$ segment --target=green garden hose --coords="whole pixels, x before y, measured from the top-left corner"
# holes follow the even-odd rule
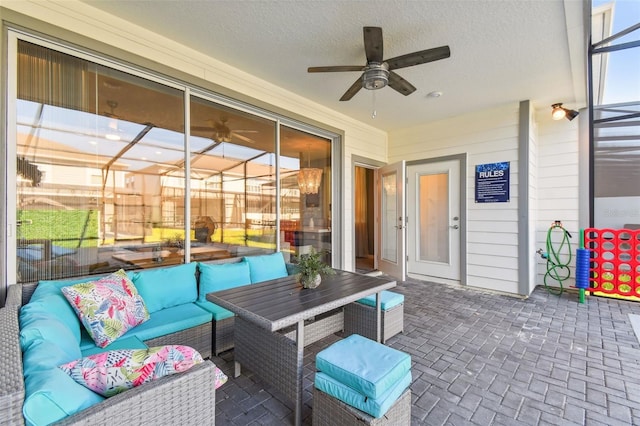
[[[569,265],[572,259],[571,243],[570,242],[571,235],[562,225],[560,221],[555,221],[549,229],[547,233],[546,246],[546,253],[540,253],[542,257],[546,259],[547,270],[543,281],[546,289],[549,293],[560,296],[563,292],[563,281],[566,281],[570,276],[570,272]],[[558,241],[553,242],[553,237],[554,231],[561,231],[563,236],[555,239]],[[558,283],[559,287],[551,286],[546,279],[553,279]]]

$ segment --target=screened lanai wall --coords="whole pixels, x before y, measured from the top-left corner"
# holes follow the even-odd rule
[[[592,220],[591,225],[597,228],[630,229],[640,229],[640,171],[637,165],[640,161],[640,48],[640,6],[634,2],[605,1],[595,0],[593,4],[593,14],[591,60],[592,88],[591,95],[591,148],[593,175],[591,190],[593,203],[590,207]]]

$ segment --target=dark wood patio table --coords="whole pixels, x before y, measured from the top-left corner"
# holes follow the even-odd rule
[[[242,364],[274,386],[293,401],[295,401],[295,424],[300,425],[302,421],[302,402],[303,362],[305,339],[305,330],[314,323],[321,324],[322,316],[349,303],[372,294],[377,294],[377,335],[380,342],[380,291],[396,287],[396,281],[344,271],[337,270],[335,275],[323,276],[321,285],[314,289],[303,289],[293,275],[278,279],[207,294],[207,299],[237,314],[235,322],[235,342],[234,357],[236,378],[240,373]]]

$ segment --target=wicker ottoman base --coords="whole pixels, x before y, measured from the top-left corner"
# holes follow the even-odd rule
[[[387,425],[401,426],[402,425],[410,425],[411,411],[411,392],[408,388],[390,408],[383,417],[375,418],[366,413],[356,409],[329,395],[315,388],[314,387],[313,398],[312,423],[315,426],[325,426],[374,425],[378,426]]]
[[[345,306],[344,317],[344,330],[346,335],[357,334],[368,338],[372,340],[377,340],[376,331],[376,311],[374,307],[355,302]],[[397,334],[403,332],[404,324],[404,304],[399,304],[385,311],[381,311],[381,339],[382,343]]]

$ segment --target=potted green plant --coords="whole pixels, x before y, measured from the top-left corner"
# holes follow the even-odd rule
[[[330,275],[336,272],[328,265],[322,261],[322,257],[323,253],[316,252],[312,247],[309,253],[299,255],[296,258],[295,268],[300,282],[304,288],[316,288],[321,282],[321,275]]]
[[[173,236],[162,239],[162,247],[172,252],[176,252],[184,248],[184,239],[181,233],[176,232]]]

